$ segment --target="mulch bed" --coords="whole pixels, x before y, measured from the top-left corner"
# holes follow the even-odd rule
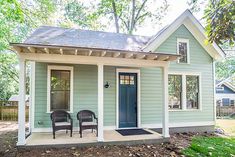
[[[0,156],[3,157],[15,157],[13,156],[20,157],[59,157],[94,157],[92,156],[102,157],[106,156],[113,157],[142,157],[142,156],[147,157],[163,157],[169,156],[173,157],[182,156],[181,150],[189,146],[191,141],[192,137],[197,135],[206,136],[214,136],[211,134],[206,134],[184,133],[179,133],[171,135],[170,142],[168,143],[156,144],[144,145],[146,144],[140,145],[128,146],[124,145],[118,146],[104,146],[76,148],[77,147],[52,149],[40,148],[30,148],[30,150],[21,149],[17,150],[15,146],[16,136],[16,132],[11,132],[9,133],[1,134],[0,143],[1,147],[0,148]]]

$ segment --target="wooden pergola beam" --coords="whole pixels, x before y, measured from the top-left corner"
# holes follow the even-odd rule
[[[44,48],[44,50],[48,55],[50,52],[48,48]]]

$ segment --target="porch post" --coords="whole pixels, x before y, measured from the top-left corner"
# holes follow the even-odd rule
[[[103,140],[104,142],[103,133],[103,74],[104,76],[103,70],[103,66],[102,64],[98,64],[98,141],[102,142]]]
[[[35,61],[31,61],[30,64],[30,95],[29,99],[30,97],[29,102],[29,128],[30,134],[34,128],[34,112],[35,96]]]
[[[163,86],[164,92],[164,96],[163,111],[163,122],[162,129],[163,129],[162,131],[163,137],[170,137],[169,132],[169,119],[168,104],[168,64],[166,64],[163,68],[163,74],[164,88]]]
[[[19,74],[19,96],[18,113],[18,140],[17,145],[25,145],[26,142],[25,137],[25,93],[26,89],[25,80],[25,60],[21,58],[19,60],[19,69],[20,67]]]

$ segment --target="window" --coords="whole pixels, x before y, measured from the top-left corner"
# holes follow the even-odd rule
[[[72,99],[73,91],[73,84],[72,80],[73,76],[73,67],[65,66],[48,66],[48,95],[47,93],[48,99],[48,104],[47,111],[50,112],[58,109],[72,112],[72,107],[73,103]]]
[[[134,76],[126,75],[120,75],[120,84],[130,85],[134,85]]]
[[[223,106],[229,106],[230,100],[229,98],[223,98],[222,101]]]
[[[186,78],[186,97],[187,105],[187,109],[198,109],[199,107],[199,76],[197,76],[187,75]]]
[[[168,81],[168,85],[169,97],[168,96],[169,102],[168,100],[169,108],[172,109],[182,109],[182,76],[180,75],[169,75]]]
[[[197,109],[201,109],[201,105],[200,98],[201,100],[200,94],[201,96],[200,89],[200,74],[196,73],[172,73],[168,75],[168,91],[169,95],[168,96],[168,100],[169,110],[186,110]]]
[[[230,105],[233,106],[234,106],[234,100],[230,100]]]
[[[187,39],[179,39],[178,37],[177,42],[177,52],[180,56],[181,54],[181,57],[178,62],[181,63],[189,63],[189,40]]]

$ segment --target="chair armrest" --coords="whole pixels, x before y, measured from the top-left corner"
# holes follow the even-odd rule
[[[72,127],[73,125],[73,120],[74,119],[70,118],[70,123]]]
[[[51,122],[52,120],[52,126],[55,126],[55,121],[52,117]]]
[[[97,124],[98,124],[98,119],[95,115],[94,118],[95,119]]]

